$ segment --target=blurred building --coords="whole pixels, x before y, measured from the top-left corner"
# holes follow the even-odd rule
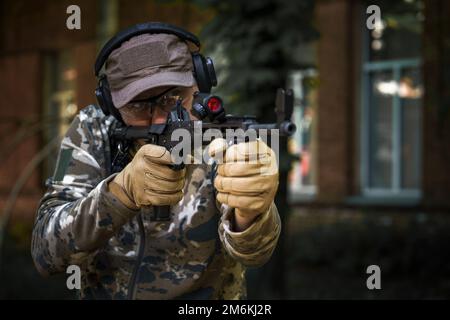
[[[442,0],[397,1],[322,0],[316,2],[315,19],[320,38],[312,45],[299,46],[298,54],[305,67],[291,72],[288,81],[296,96],[294,118],[299,129],[289,148],[302,160],[293,164],[289,180],[291,205],[303,216],[310,214],[313,220],[322,213],[345,214],[372,212],[376,214],[449,212],[450,206],[450,124],[450,49],[448,43],[450,35],[450,2]],[[44,190],[44,181],[52,172],[55,160],[53,156],[42,162],[36,161],[36,171],[30,165],[30,161],[59,134],[64,132],[77,110],[95,102],[94,90],[96,86],[93,68],[96,55],[102,44],[121,28],[143,21],[164,21],[180,25],[195,33],[211,18],[211,13],[185,1],[170,2],[129,0],[65,1],[43,0],[39,1],[3,0],[0,4],[0,161],[0,207],[4,208],[13,187],[21,179],[26,181],[12,210],[14,220],[32,222],[38,202]],[[66,25],[66,7],[76,3],[81,9],[81,30],[67,30]],[[366,24],[370,15],[366,11],[367,5],[379,3],[382,20],[369,29]],[[294,219],[286,229],[291,232],[296,224]],[[48,154],[54,155],[54,148]]]
[[[286,248],[288,256],[285,296],[297,298],[442,298],[450,296],[449,275],[449,250],[450,172],[450,103],[449,25],[450,3],[446,1],[325,1],[316,1],[315,18],[320,37],[316,43],[298,52],[306,61],[304,69],[293,70],[290,80],[296,99],[295,119],[299,129],[291,148],[301,159],[290,172],[291,202],[295,209],[287,223],[288,241]],[[372,292],[365,287],[365,270],[371,264],[379,265],[386,279],[381,292]],[[373,12],[365,12],[370,5],[379,5],[382,20],[369,29],[367,23]]]
[[[318,1],[316,5],[316,19],[320,37],[315,46],[314,63],[317,67],[294,71],[291,80],[297,99],[296,121],[300,125],[294,147],[303,160],[291,174],[293,203],[309,203],[339,206],[366,206],[432,209],[449,209],[450,203],[447,190],[450,186],[450,174],[447,168],[450,158],[450,129],[448,107],[448,80],[445,62],[448,50],[445,15],[450,8],[444,1],[371,1]],[[381,10],[381,21],[370,31],[365,24],[371,15],[365,12],[368,4],[378,4]]]

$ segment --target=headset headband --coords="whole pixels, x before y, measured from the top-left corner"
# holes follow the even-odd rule
[[[120,32],[106,43],[100,52],[96,60],[94,68],[95,76],[99,77],[98,76],[104,64],[112,51],[119,47],[124,42],[130,39],[135,36],[143,34],[152,33],[166,33],[175,35],[184,40],[192,42],[195,45],[200,49],[200,42],[198,38],[193,34],[189,32],[177,27],[166,23],[156,22],[150,22],[146,23],[138,24],[121,32]]]

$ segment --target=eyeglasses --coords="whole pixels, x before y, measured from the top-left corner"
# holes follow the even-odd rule
[[[153,113],[153,109],[157,107],[163,111],[169,113],[179,100],[183,100],[183,98],[180,94],[180,89],[173,87],[168,89],[160,94],[156,96],[145,99],[133,100],[128,103],[123,109],[124,112],[131,115],[141,115],[145,112],[150,115]]]

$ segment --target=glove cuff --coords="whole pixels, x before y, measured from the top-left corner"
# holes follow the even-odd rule
[[[115,183],[115,179],[108,183],[108,188],[111,193],[123,203],[126,207],[130,209],[135,210],[139,209],[131,198],[130,198],[121,185],[116,182]]]

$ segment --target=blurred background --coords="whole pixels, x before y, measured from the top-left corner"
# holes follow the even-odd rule
[[[274,121],[275,90],[279,87],[292,88],[295,95],[294,120],[298,128],[295,138],[281,142],[281,182],[276,201],[283,221],[283,233],[274,256],[266,266],[248,271],[248,298],[299,299],[449,299],[450,293],[450,2],[443,0],[360,1],[356,0],[252,0],[242,1],[70,0],[1,0],[0,8],[0,299],[73,299],[76,294],[66,289],[65,274],[44,279],[35,270],[30,253],[30,238],[35,213],[47,179],[53,172],[59,140],[78,110],[96,102],[94,92],[96,85],[93,68],[96,55],[103,44],[118,31],[133,24],[150,21],[171,22],[201,36],[204,53],[213,57],[220,85],[213,92],[223,95],[228,112],[257,115],[262,121]],[[366,267],[377,264],[381,270],[381,290],[367,290]],[[77,4],[81,10],[81,30],[66,29],[67,6]],[[367,29],[367,6],[379,5],[381,17],[372,30]]]

